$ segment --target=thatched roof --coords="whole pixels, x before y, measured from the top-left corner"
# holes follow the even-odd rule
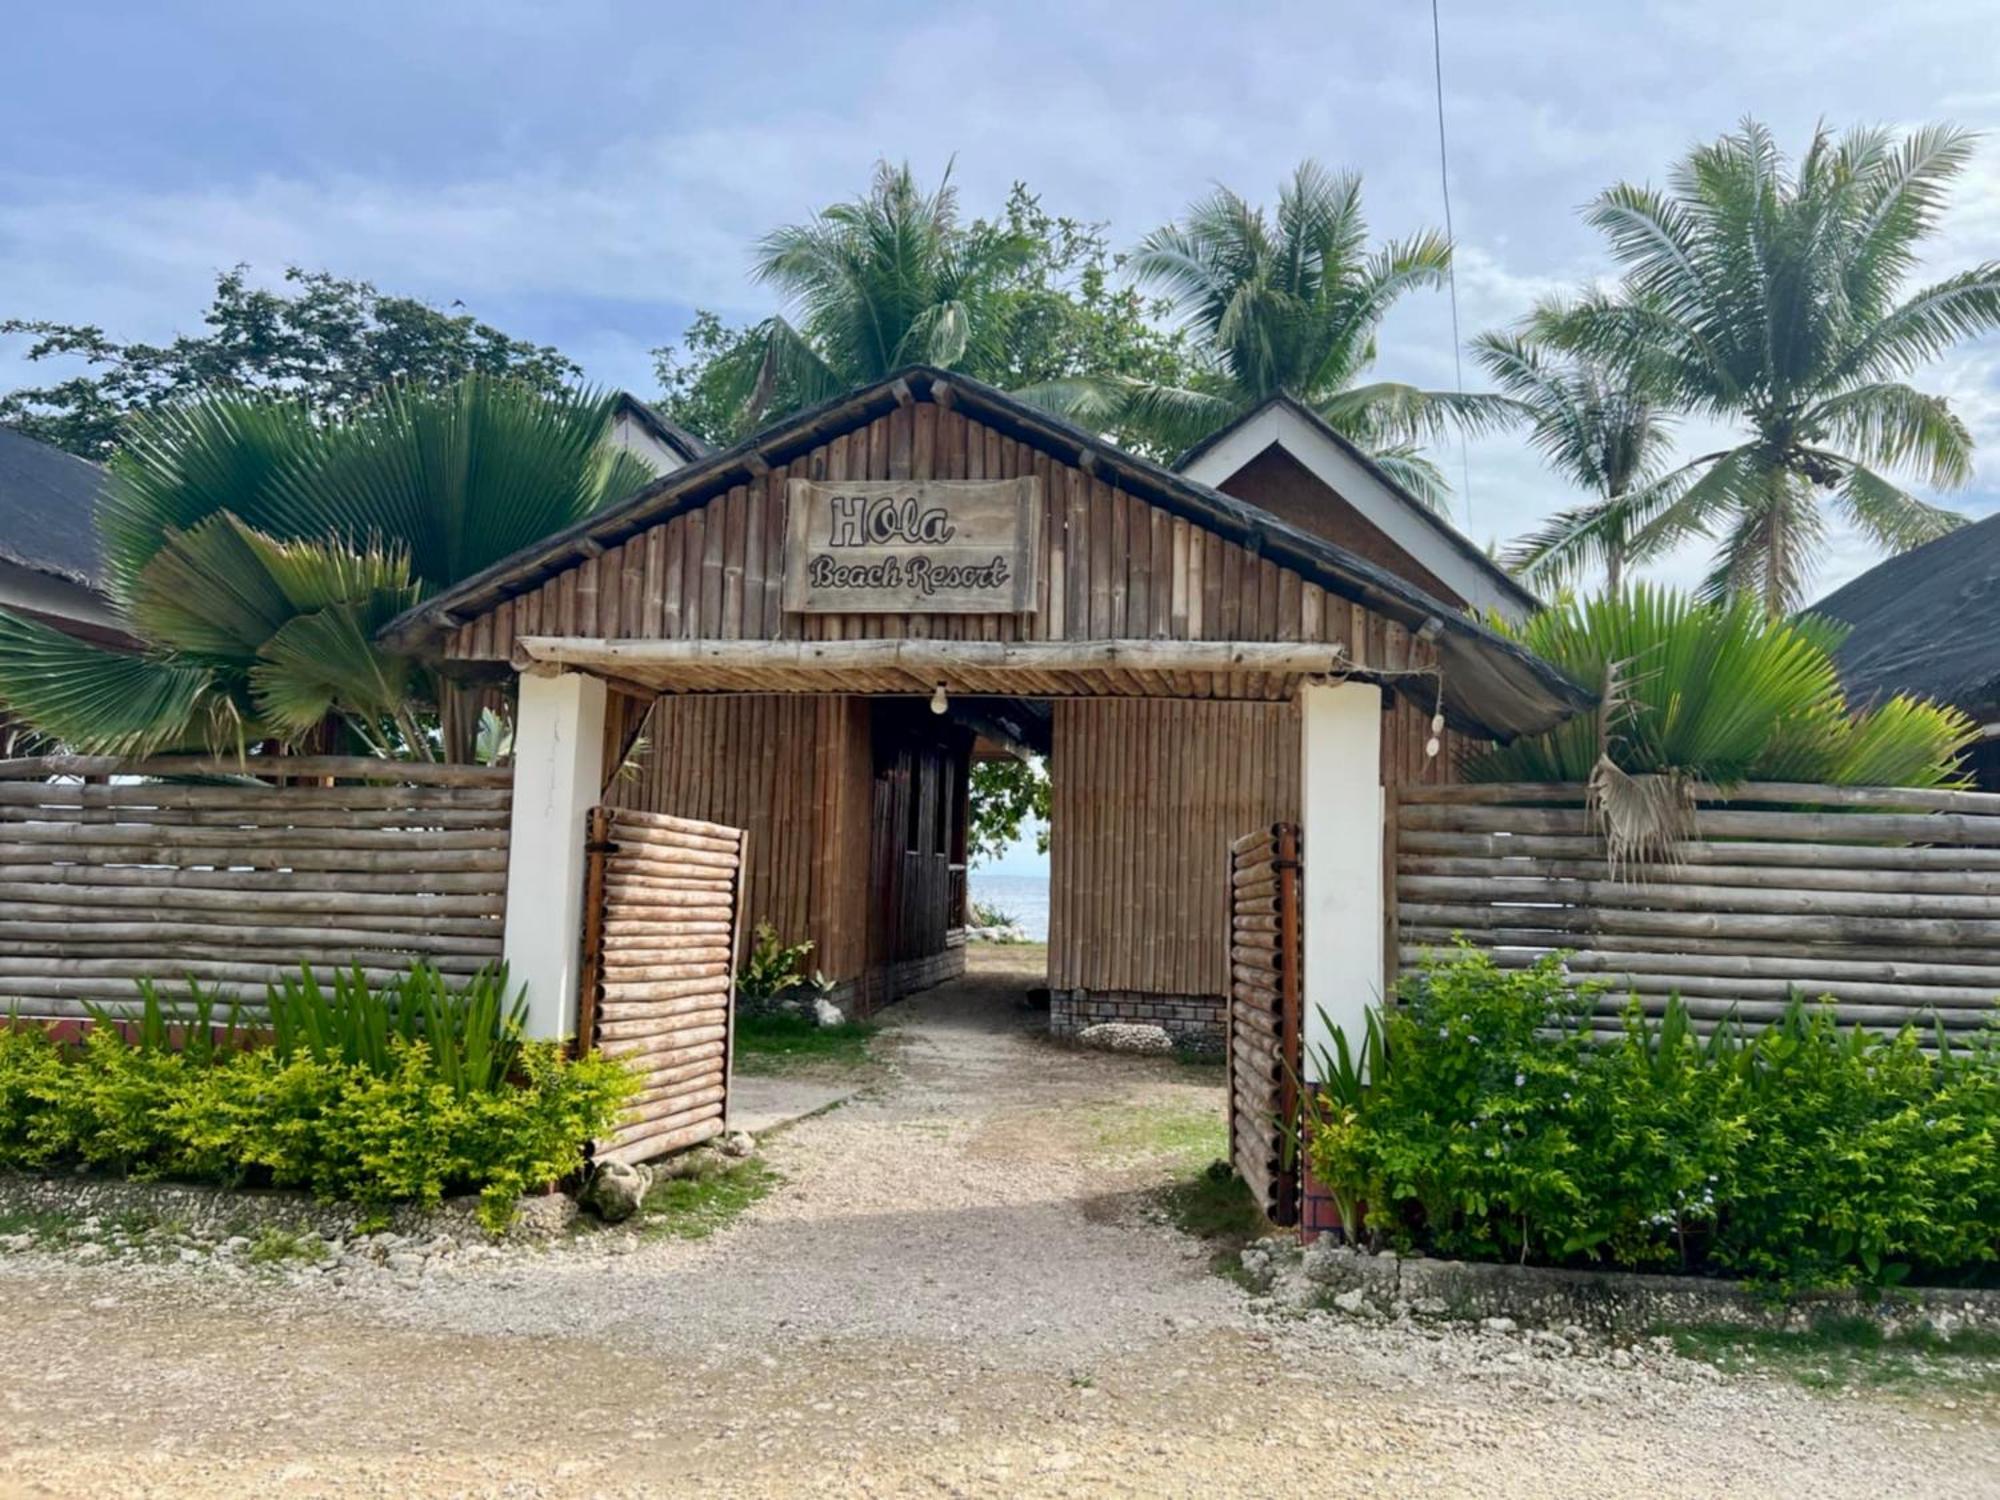
[[[102,467],[8,428],[0,428],[0,560],[92,589],[99,589],[101,568],[93,511],[106,480]]]
[[[2000,722],[2000,514],[1885,561],[1812,606],[1811,612],[1846,622],[1852,629],[1835,659],[1851,701],[1864,706],[1900,692],[1952,704],[1984,723]]]

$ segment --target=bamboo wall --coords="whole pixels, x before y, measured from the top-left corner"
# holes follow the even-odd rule
[[[1221,997],[1228,990],[1228,862],[1231,842],[1246,831],[1298,818],[1299,723],[1296,705],[1144,699],[1055,703],[1051,822],[1050,985],[1054,989]]]
[[[640,730],[641,739],[626,770],[614,775],[604,797],[607,804],[739,827],[745,831],[744,928],[769,920],[786,942],[809,936],[816,948],[811,963],[836,982],[861,976],[868,959],[868,862],[874,813],[873,755],[868,702],[858,697],[753,695],[659,698]]]
[[[0,763],[0,1011],[17,1004],[23,1014],[78,1015],[84,1001],[127,1002],[141,976],[179,990],[189,977],[256,1003],[268,982],[308,962],[321,972],[356,965],[380,979],[422,957],[451,974],[466,975],[501,958],[511,781],[508,769],[410,764],[350,758],[259,758],[246,763],[273,780],[249,778],[238,762],[22,760]],[[104,778],[142,774],[207,778],[106,784]],[[311,778],[306,784],[273,784],[277,778]]]
[[[1614,879],[1578,786],[1405,787],[1396,799],[1394,953],[1405,972],[1461,935],[1507,967],[1522,967],[1555,950],[1573,950],[1567,964],[1576,981],[1603,980],[1611,986],[1597,1005],[1597,1025],[1608,1029],[1631,993],[1652,1013],[1677,992],[1704,1030],[1731,1013],[1752,1024],[1780,1014],[1794,986],[1808,997],[1835,996],[1842,1021],[1892,1028],[1911,1020],[1967,1032],[1991,1021],[2000,992],[2000,794],[1766,784],[1705,800],[1696,815],[1697,839],[1679,847],[1679,868],[1653,869],[1643,883]]]
[[[650,528],[460,626],[447,640],[448,657],[507,662],[517,636],[538,634],[612,638],[835,639],[908,637],[1004,640],[1158,639],[1341,642],[1358,665],[1401,671],[1429,658],[1404,629],[1194,524],[948,408],[918,400],[772,469],[758,484],[732,486],[700,506]],[[791,615],[780,608],[787,479],[1005,478],[1031,474],[1044,480],[1038,608],[1025,615]],[[1189,682],[1191,695],[1212,696],[1213,684]]]

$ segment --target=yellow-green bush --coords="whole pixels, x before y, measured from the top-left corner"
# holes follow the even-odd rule
[[[333,1051],[260,1045],[171,1050],[162,1045],[126,1041],[115,1027],[99,1025],[80,1046],[59,1046],[36,1026],[0,1030],[0,1167],[36,1169],[73,1163],[135,1176],[301,1187],[323,1198],[380,1206],[407,1201],[434,1207],[445,1195],[477,1192],[482,1220],[495,1231],[506,1225],[521,1192],[556,1182],[580,1168],[587,1142],[609,1132],[634,1085],[628,1070],[604,1058],[565,1059],[556,1045],[508,1038],[509,1075],[471,1088],[462,1069],[440,1066],[428,1040],[391,1037],[366,1061],[350,1061]]]

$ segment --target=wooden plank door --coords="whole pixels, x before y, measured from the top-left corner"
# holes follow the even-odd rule
[[[737,954],[740,947],[744,832],[729,826],[623,808],[597,807],[591,813],[586,876],[583,973],[578,1034],[589,1047],[639,1070],[642,1084],[617,1131],[594,1147],[596,1158],[636,1162],[683,1150],[720,1134],[727,1128]]]
[[[1290,1226],[1298,1221],[1300,1188],[1298,1083],[1301,1076],[1299,830],[1295,824],[1277,823],[1233,841],[1229,860],[1230,908],[1228,942],[1231,982],[1226,1006],[1230,1159],[1273,1223]]]

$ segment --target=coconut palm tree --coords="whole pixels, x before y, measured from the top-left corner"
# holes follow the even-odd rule
[[[296,403],[233,395],[211,397],[140,419],[112,468],[98,518],[109,596],[142,652],[115,654],[0,611],[0,702],[44,737],[79,751],[131,755],[183,747],[216,751],[258,740],[334,736],[373,753],[464,758],[476,728],[469,702],[423,664],[380,649],[375,632],[401,610],[638,488],[650,471],[609,442],[612,398],[579,390],[553,395],[477,374],[449,386],[391,389],[349,418],[324,423]]]
[[[1551,469],[1593,495],[1591,501],[1553,514],[1535,531],[1519,539],[1505,554],[1506,566],[1540,585],[1558,586],[1572,581],[1585,566],[1602,566],[1609,592],[1619,591],[1627,565],[1644,559],[1661,544],[1638,545],[1639,532],[1686,487],[1685,471],[1668,472],[1673,446],[1673,417],[1661,407],[1647,375],[1632,364],[1615,365],[1585,356],[1565,356],[1550,346],[1548,333],[1574,311],[1558,301],[1538,306],[1518,332],[1489,332],[1474,339],[1473,354],[1504,394],[1516,402],[1530,426],[1530,439]]]
[[[862,198],[830,206],[806,223],[781,227],[759,242],[754,278],[778,291],[797,315],[769,317],[734,357],[725,383],[747,430],[771,414],[816,404],[916,362],[977,371],[1004,364],[1005,289],[1035,252],[1032,238],[1000,225],[961,225],[949,168],[936,191],[925,194],[906,165],[893,167],[879,162],[870,189]]]
[[[1973,136],[1948,126],[1925,127],[1899,140],[1884,130],[1860,129],[1836,139],[1821,128],[1794,168],[1763,125],[1748,120],[1738,132],[1691,152],[1672,172],[1669,193],[1622,183],[1603,194],[1587,212],[1624,268],[1624,297],[1586,302],[1557,331],[1565,349],[1617,362],[1642,356],[1664,380],[1663,399],[1691,414],[1741,424],[1743,441],[1692,460],[1686,489],[1642,530],[1643,546],[1666,545],[1697,533],[1721,540],[1705,594],[1752,593],[1776,616],[1799,605],[1827,531],[1827,506],[1885,549],[1905,550],[1961,524],[1962,518],[1911,494],[1893,475],[1942,491],[1959,486],[1971,476],[1972,438],[1944,399],[1912,388],[1904,377],[1960,341],[2000,326],[2000,262],[1990,261],[1908,292],[1922,243],[1934,232],[1949,184],[1971,160]]]
[[[1425,502],[1437,505],[1448,489],[1441,472],[1416,446],[1457,424],[1475,428],[1505,421],[1513,414],[1507,403],[1491,396],[1427,391],[1399,382],[1364,379],[1377,357],[1377,331],[1388,310],[1407,292],[1444,286],[1450,270],[1451,245],[1434,230],[1369,250],[1358,174],[1330,172],[1309,159],[1284,184],[1273,216],[1224,187],[1192,206],[1184,220],[1155,230],[1137,248],[1129,264],[1139,283],[1167,294],[1183,318],[1205,367],[1198,379],[1180,388],[1101,379],[1060,382],[1024,394],[1084,421],[1129,424],[1169,451],[1184,449],[1275,395],[1300,401],[1370,453],[1384,469]]]

